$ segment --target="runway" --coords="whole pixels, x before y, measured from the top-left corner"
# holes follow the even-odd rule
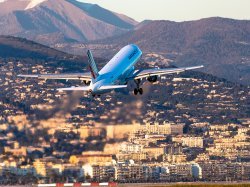
[[[228,187],[250,187],[250,181],[246,182],[192,182],[186,183],[188,182],[167,183],[120,183],[112,182],[94,183],[96,182],[88,183],[64,183],[46,184],[40,184],[36,186],[39,187],[85,187],[89,186],[90,187],[94,186],[111,187]]]

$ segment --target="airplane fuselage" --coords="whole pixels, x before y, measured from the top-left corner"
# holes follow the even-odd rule
[[[92,87],[91,93],[94,94],[101,94],[107,92],[109,92],[109,90],[99,90],[100,87],[104,85],[123,85],[127,83],[126,79],[134,70],[134,65],[138,62],[142,55],[142,51],[135,45],[131,44],[124,47],[99,71],[99,75],[96,79],[92,79],[90,86],[91,87]]]

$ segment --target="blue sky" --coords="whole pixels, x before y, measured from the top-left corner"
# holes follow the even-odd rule
[[[159,20],[160,19],[176,21],[196,20],[202,18],[218,16],[223,17],[238,19],[250,19],[250,0],[78,0],[84,2],[98,4],[103,7],[113,11],[127,15],[139,21],[147,19]]]

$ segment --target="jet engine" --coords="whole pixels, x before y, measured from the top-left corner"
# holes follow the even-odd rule
[[[156,82],[158,78],[156,74],[155,76],[151,76],[147,78],[148,81],[152,83]]]
[[[89,81],[83,81],[85,85],[89,86],[91,82]]]

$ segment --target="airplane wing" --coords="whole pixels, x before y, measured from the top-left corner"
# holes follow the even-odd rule
[[[75,87],[61,88],[56,89],[59,91],[90,91],[91,88],[89,86],[85,86],[83,87]]]
[[[128,86],[126,85],[104,85],[106,86],[102,86],[98,89],[103,90],[111,90],[125,88]]]
[[[66,73],[64,74],[42,74],[28,75],[22,74],[18,75],[18,77],[29,78],[47,79],[57,79],[57,80],[61,79],[62,81],[62,79],[67,80],[78,80],[91,81],[91,73]]]
[[[168,74],[178,73],[183,72],[187,70],[191,70],[198,69],[204,67],[203,65],[199,66],[188,67],[178,68],[170,68],[158,69],[154,69],[138,70],[134,71],[134,73],[127,79],[139,79],[146,78],[152,76],[158,76]]]

